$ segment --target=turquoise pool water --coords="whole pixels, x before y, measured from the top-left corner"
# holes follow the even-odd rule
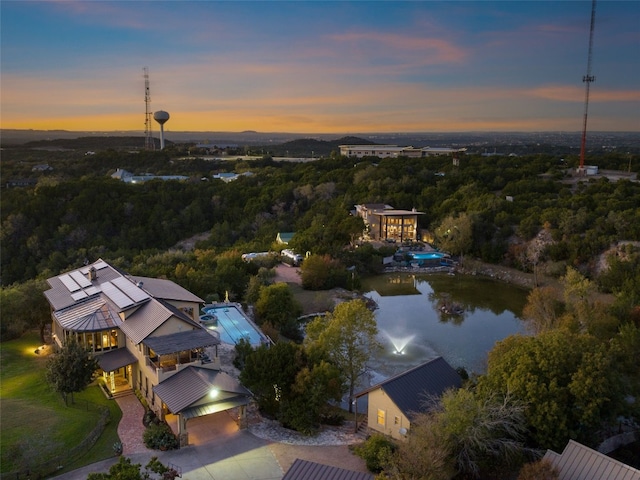
[[[408,254],[415,260],[436,260],[441,259],[445,257],[445,254],[444,254],[440,252],[412,252]]]
[[[234,305],[223,305],[206,307],[202,311],[206,314],[200,317],[207,329],[215,330],[219,333],[221,342],[231,344],[235,344],[242,338],[247,338],[252,345],[259,345],[268,341],[265,335]],[[215,316],[217,323],[210,320],[207,316],[211,317]]]

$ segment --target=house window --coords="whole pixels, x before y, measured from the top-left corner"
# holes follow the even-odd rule
[[[377,424],[380,425],[384,426],[385,424],[385,413],[387,413],[383,410],[379,409],[377,411]]]
[[[399,425],[400,423],[400,417],[396,416],[394,418],[394,423],[395,425]]]

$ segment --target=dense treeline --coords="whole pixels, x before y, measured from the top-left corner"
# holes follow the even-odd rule
[[[51,153],[53,171],[43,173],[34,188],[4,188],[1,207],[2,286],[45,278],[101,257],[137,274],[161,274],[178,281],[202,296],[221,295],[229,287],[237,299],[242,298],[252,272],[238,259],[242,252],[270,250],[278,231],[296,231],[292,246],[300,251],[333,256],[347,266],[356,265],[360,271],[375,271],[374,252],[348,249],[362,229],[362,222],[349,214],[356,203],[385,203],[400,209],[415,209],[427,213],[420,218],[422,230],[434,232],[442,222],[465,218],[472,226],[472,237],[460,252],[533,272],[543,262],[547,272],[561,277],[568,265],[579,267],[584,274],[596,278],[598,256],[618,241],[640,241],[640,184],[629,180],[610,182],[606,178],[576,182],[565,173],[577,160],[537,154],[525,157],[461,157],[457,167],[449,157],[410,159],[348,159],[337,156],[304,163],[277,162],[267,157],[250,161],[209,162],[199,159],[180,160],[167,151],[127,153],[110,150],[86,157]],[[118,167],[131,171],[189,175],[192,181],[152,181],[142,184],[126,184],[108,177]],[[3,152],[3,174],[43,160],[43,151]],[[623,262],[601,282],[608,291],[621,290],[614,284],[621,280],[629,292],[639,281]],[[181,240],[205,233],[197,246],[199,253],[163,254]],[[590,161],[604,168],[629,160],[627,155],[610,154]],[[219,171],[252,172],[230,183],[211,179],[211,174]],[[543,231],[547,239],[534,256],[524,249],[538,238]],[[215,258],[230,249],[236,252],[233,260]]]
[[[298,231],[300,248],[326,254],[350,242],[343,237],[349,213],[355,203],[378,202],[406,209],[414,208],[427,213],[421,220],[423,228],[432,228],[448,216],[464,212],[474,216],[473,254],[491,262],[501,262],[509,252],[509,241],[514,233],[528,241],[545,225],[556,240],[549,254],[553,260],[575,265],[587,263],[616,240],[640,240],[640,185],[626,180],[613,183],[604,179],[575,184],[563,182],[564,162],[548,156],[518,157],[465,157],[456,168],[449,158],[364,160],[357,163],[339,157],[300,164],[262,160],[219,163],[171,160],[166,153],[119,154],[111,150],[70,164],[69,169],[59,167],[32,189],[6,189],[2,197],[2,285],[33,278],[45,270],[55,273],[86,258],[100,256],[129,258],[147,249],[165,249],[196,233],[211,231],[211,239],[204,245],[223,249],[239,244],[267,248],[278,231]],[[186,174],[198,179],[194,182],[154,181],[139,185],[128,185],[109,178],[107,174],[119,167],[138,172],[150,170],[157,174]],[[254,173],[231,183],[199,180],[214,168]],[[517,258],[511,251],[511,262],[519,267]]]

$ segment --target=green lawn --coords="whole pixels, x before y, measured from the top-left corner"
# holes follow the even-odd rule
[[[66,406],[62,398],[49,387],[45,380],[44,371],[47,356],[34,353],[40,344],[37,333],[30,333],[17,340],[0,343],[0,424],[2,429],[0,437],[0,471],[9,472],[66,453],[79,444],[95,426],[100,416],[99,405],[110,408],[111,420],[95,446],[80,458],[66,464],[61,472],[113,456],[112,444],[117,440],[117,424],[122,415],[117,403],[106,399],[97,386],[93,386],[75,395],[75,404]]]

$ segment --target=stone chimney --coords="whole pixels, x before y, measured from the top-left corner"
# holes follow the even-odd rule
[[[97,276],[97,273],[95,267],[91,266],[88,271],[87,275],[89,280],[92,281],[96,280]]]

